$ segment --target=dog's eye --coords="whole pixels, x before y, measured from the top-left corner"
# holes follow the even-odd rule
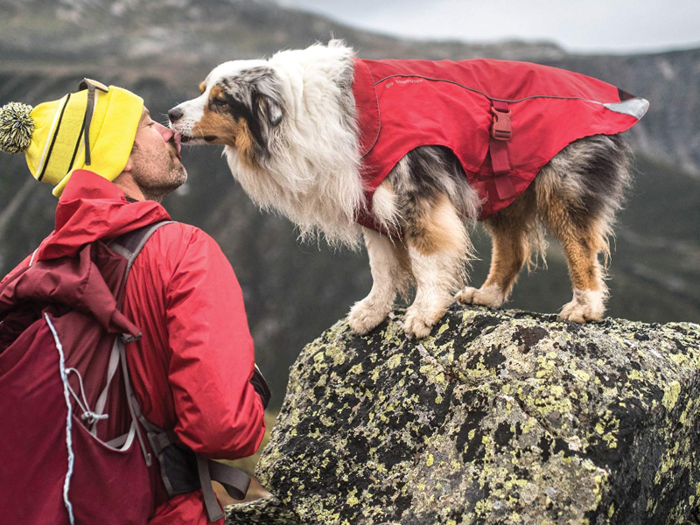
[[[213,99],[212,100],[212,104],[216,106],[222,107],[227,105],[227,103],[224,99],[220,98],[215,98]]]

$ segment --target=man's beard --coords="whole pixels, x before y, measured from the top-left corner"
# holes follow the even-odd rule
[[[187,179],[187,172],[184,166],[169,155],[169,164],[167,173],[163,174],[143,173],[134,177],[135,182],[141,191],[145,199],[161,203],[165,197],[185,183]]]
[[[136,181],[145,199],[161,203],[164,198],[169,194],[174,191],[187,181],[187,173],[184,166],[180,165],[169,172],[170,178],[161,180],[156,183],[151,182],[143,183]]]

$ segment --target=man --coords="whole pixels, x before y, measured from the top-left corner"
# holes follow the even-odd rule
[[[173,429],[181,442],[204,456],[230,460],[254,454],[265,432],[263,401],[251,380],[254,373],[253,343],[249,332],[241,291],[231,266],[214,240],[202,231],[186,224],[176,223],[163,226],[152,236],[134,263],[127,282],[123,312],[144,334],[127,358],[135,394],[146,420],[164,429]],[[31,263],[75,255],[82,246],[101,239],[114,238],[141,227],[170,218],[159,202],[186,181],[187,173],[179,158],[179,136],[152,120],[141,98],[123,89],[86,80],[85,90],[33,108],[15,104],[0,111],[0,148],[10,152],[26,151],[28,165],[34,177],[55,186],[54,193],[58,197],[55,231],[2,282]],[[149,524],[208,524],[201,490],[168,498],[155,462],[150,471],[154,505]]]

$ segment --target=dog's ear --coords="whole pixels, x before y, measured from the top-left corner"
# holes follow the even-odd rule
[[[272,69],[268,67],[259,67],[251,70],[247,73],[251,76],[252,98],[253,110],[261,120],[271,128],[278,126],[282,120],[284,116],[281,87],[281,82]]]
[[[283,117],[283,111],[280,103],[272,97],[261,93],[256,93],[254,102],[257,110],[262,118],[265,119],[270,126],[275,127],[279,125]]]

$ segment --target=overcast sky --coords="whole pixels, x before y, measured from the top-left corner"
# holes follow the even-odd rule
[[[277,0],[280,5],[298,8],[323,14],[348,25],[399,36],[489,42],[511,38],[554,41],[570,51],[591,52],[611,52],[650,51],[700,47],[700,0],[413,0]]]

